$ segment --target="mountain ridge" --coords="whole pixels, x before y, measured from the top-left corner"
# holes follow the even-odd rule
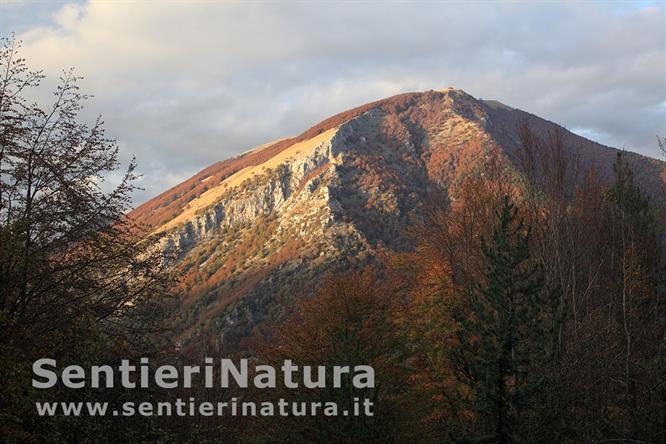
[[[173,215],[173,203],[181,204],[209,189],[208,187],[199,187],[195,185],[207,179],[216,184],[248,165],[256,165],[296,143],[309,139],[318,134],[372,109],[390,103],[401,102],[422,94],[431,93],[445,94],[454,91],[470,96],[464,91],[449,87],[441,90],[432,90],[420,93],[416,92],[403,93],[355,107],[324,120],[305,131],[297,136],[283,138],[251,148],[240,154],[214,163],[198,172],[181,183],[140,204],[129,213],[130,217],[151,225],[158,224]],[[492,109],[523,113],[525,118],[542,120],[555,125],[566,131],[567,129],[528,112],[515,108],[493,99],[477,99]],[[576,134],[579,138],[584,139],[600,147],[616,150],[616,148],[604,145],[580,135]],[[637,153],[629,152],[633,155],[640,156],[653,161],[662,162]]]
[[[568,132],[561,126],[498,102],[478,100],[463,91],[452,89],[402,94],[345,111],[319,123],[298,136],[266,144],[231,159],[213,164],[179,185],[138,207],[129,215],[165,235],[163,249],[177,256],[173,267],[183,278],[180,289],[183,304],[178,325],[184,338],[209,330],[223,343],[238,341],[263,319],[281,316],[285,302],[296,294],[309,294],[316,288],[317,277],[331,270],[340,270],[370,262],[384,249],[397,250],[409,248],[404,232],[431,192],[441,191],[454,201],[461,182],[470,174],[477,174],[482,163],[495,152],[509,169],[517,169],[521,124],[526,122],[541,138],[560,133],[566,148],[585,166],[595,166],[603,180],[612,178],[612,164],[618,151]],[[666,169],[663,162],[627,152],[627,159],[637,173],[637,179],[661,205],[666,194]]]

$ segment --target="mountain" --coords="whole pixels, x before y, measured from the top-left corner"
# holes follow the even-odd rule
[[[544,138],[556,133],[562,136],[565,148],[584,165],[594,165],[601,178],[610,179],[617,150],[580,137],[549,121],[495,101],[481,101],[460,90],[452,89],[402,94],[355,108],[332,117],[297,136],[268,143],[241,155],[209,166],[188,180],[136,208],[130,215],[164,236],[163,249],[178,256],[172,266],[182,277],[182,306],[177,324],[183,340],[203,331],[213,333],[221,343],[235,343],[263,319],[277,316],[294,295],[312,292],[323,273],[373,261],[383,249],[399,250],[410,246],[404,232],[432,192],[442,192],[455,201],[457,189],[465,175],[476,173],[490,152],[499,152],[509,168],[517,169],[520,127],[526,122],[536,135]],[[627,158],[643,188],[660,204],[666,203],[666,167],[664,162],[627,152]]]

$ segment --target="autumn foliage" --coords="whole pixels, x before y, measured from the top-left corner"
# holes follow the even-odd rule
[[[257,356],[270,362],[294,356],[306,363],[366,362],[376,366],[380,389],[374,394],[380,414],[369,423],[334,425],[346,442],[382,441],[403,442],[416,427],[422,440],[448,442],[589,442],[607,439],[646,442],[666,441],[665,327],[662,209],[653,206],[634,182],[632,171],[620,152],[615,163],[613,182],[603,183],[593,168],[583,168],[556,133],[541,139],[525,127],[523,131],[523,170],[508,169],[499,154],[489,155],[482,168],[467,176],[453,195],[433,195],[412,230],[413,248],[407,252],[387,254],[378,271],[349,274],[330,279],[313,298],[302,300],[284,324],[273,328],[263,326]],[[322,439],[326,424],[309,424],[316,438]],[[373,433],[362,436],[356,426]]]

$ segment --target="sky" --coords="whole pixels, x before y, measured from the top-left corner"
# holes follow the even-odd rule
[[[414,1],[410,2],[274,1],[173,1],[37,2],[0,0],[0,37],[16,33],[31,68],[42,69],[49,77],[36,94],[48,102],[55,77],[71,66],[83,77],[82,90],[93,95],[83,112],[83,120],[102,114],[109,135],[117,139],[125,162],[135,155],[143,176],[134,202],[140,203],[187,178],[212,163],[240,153],[265,142],[297,134],[329,116],[361,104],[403,92],[456,87],[478,98],[495,99],[558,123],[579,134],[608,145],[658,157],[656,135],[666,135],[666,1],[565,2],[545,1]]]

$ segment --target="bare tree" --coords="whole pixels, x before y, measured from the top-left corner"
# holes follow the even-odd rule
[[[80,122],[79,115],[87,96],[78,91],[78,78],[71,70],[63,73],[52,104],[45,108],[26,100],[26,95],[37,87],[44,76],[41,72],[29,70],[19,52],[20,44],[12,38],[6,39],[0,53],[0,336],[7,334],[12,328],[29,326],[32,333],[50,331],[84,313],[98,320],[125,313],[145,298],[159,297],[168,288],[155,240],[125,216],[136,177],[134,159],[110,193],[103,190],[104,182],[120,168],[117,143],[105,136],[102,119],[98,117],[91,127]]]

